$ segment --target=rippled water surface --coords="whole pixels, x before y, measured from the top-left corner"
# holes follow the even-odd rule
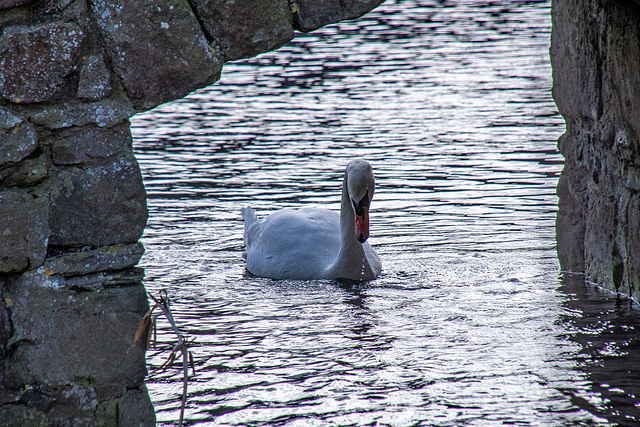
[[[225,66],[221,82],[133,119],[135,144],[149,194],[150,219],[143,240],[148,250],[143,259],[149,291],[168,290],[179,325],[194,339],[193,352],[197,372],[190,382],[186,417],[192,425],[489,425],[493,424],[572,425],[632,424],[640,421],[640,311],[628,302],[585,284],[579,275],[561,278],[555,252],[554,225],[556,206],[555,186],[562,163],[555,141],[565,128],[550,96],[551,74],[548,58],[550,22],[548,1],[461,1],[392,0],[359,21],[341,23],[298,38],[278,51]],[[273,281],[247,275],[243,259],[241,206],[251,205],[264,215],[281,208],[318,205],[338,211],[341,179],[347,161],[362,156],[373,164],[378,184],[371,211],[371,242],[383,261],[383,275],[370,283]],[[149,376],[148,384],[160,424],[178,420],[182,386],[179,367]],[[172,335],[161,322],[160,348],[149,352],[150,367],[158,367],[166,359]]]

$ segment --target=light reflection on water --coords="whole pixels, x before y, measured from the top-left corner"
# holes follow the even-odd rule
[[[638,373],[638,310],[604,295],[585,297],[588,288],[573,276],[561,282],[555,252],[554,227],[556,206],[555,185],[563,162],[554,145],[565,127],[550,97],[550,70],[548,62],[549,10],[548,2],[450,2],[392,0],[365,18],[302,36],[278,51],[226,66],[220,83],[133,119],[135,144],[149,194],[150,219],[143,241],[148,249],[143,259],[149,291],[166,288],[173,297],[175,314],[188,334],[196,338],[194,353],[198,372],[190,386],[188,420],[216,425],[325,425],[596,424],[640,420]],[[383,275],[373,282],[358,285],[330,282],[280,282],[247,276],[242,259],[242,225],[238,209],[249,204],[265,214],[280,208],[315,204],[338,210],[343,167],[355,155],[372,161],[378,184],[372,207],[371,241],[383,260]],[[179,371],[155,374],[147,381],[161,423],[178,419],[181,388]],[[159,366],[167,353],[151,351],[150,365]],[[168,342],[172,337],[165,327],[159,338]]]

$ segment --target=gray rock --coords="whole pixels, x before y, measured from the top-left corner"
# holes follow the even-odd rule
[[[583,270],[590,280],[607,287],[640,298],[640,274],[637,251],[639,247],[637,201],[639,196],[640,144],[640,100],[637,95],[637,89],[640,85],[640,9],[632,7],[628,3],[610,0],[604,1],[557,0],[552,3],[553,30],[550,52],[553,66],[554,98],[567,124],[567,132],[559,139],[558,146],[565,158],[565,166],[558,186],[559,206],[557,224],[558,254],[563,270]]]
[[[155,426],[155,414],[152,407],[145,404],[148,399],[148,390],[143,384],[140,389],[131,389],[127,391],[123,398],[106,401],[99,405],[96,411],[97,417],[105,420],[109,423],[114,423],[115,408],[118,403],[118,411],[121,417],[120,424],[128,426],[150,427]]]
[[[194,0],[192,3],[209,39],[213,40],[222,51],[225,61],[229,61],[256,55],[282,46],[294,37],[293,16],[287,0],[265,0],[257,2],[253,0],[237,0],[233,1],[217,0]]]
[[[28,363],[6,363],[6,384],[11,388],[19,388],[24,384],[61,385],[73,380],[83,380],[90,384],[119,384],[132,387],[139,387],[146,374],[146,366],[141,352],[124,358],[132,342],[139,321],[149,308],[146,293],[143,285],[105,288],[96,292],[77,292],[64,285],[64,279],[48,277],[41,267],[10,281],[4,289],[3,299],[8,302],[14,332],[7,344],[14,354],[12,360],[25,359]],[[75,325],[71,329],[66,325]]]
[[[144,279],[145,273],[144,269],[139,267],[127,268],[123,270],[111,271],[103,271],[82,275],[63,276],[50,269],[45,265],[42,271],[46,275],[50,277],[51,286],[54,286],[59,289],[65,289],[78,292],[95,291],[100,291],[108,287],[116,287],[137,285]],[[91,266],[90,264],[87,269]]]
[[[30,27],[16,27],[7,29],[0,38],[0,94],[6,99],[15,103],[23,103],[42,102],[51,100],[65,84],[65,77],[75,70],[77,61],[79,57],[81,44],[85,36],[80,27],[72,23],[57,23]]]
[[[0,0],[0,10],[5,9],[7,9],[27,4],[31,3],[35,0]]]
[[[582,0],[564,0],[552,8],[553,30],[552,39],[553,47],[550,51],[551,61],[556,64],[562,62],[563,67],[553,67],[553,96],[565,119],[571,121],[575,118],[582,117],[595,119],[599,114],[598,110],[600,99],[598,71],[591,62],[596,55],[597,34],[589,28],[595,24],[594,17],[581,13],[585,8],[579,4]],[[563,24],[572,20],[573,24]],[[554,82],[563,82],[558,85]]]
[[[634,294],[634,298],[638,300],[640,296],[636,294],[640,291],[640,204],[640,194],[635,194],[628,205],[627,217],[628,221],[628,240],[631,244],[628,248],[628,260],[627,264],[629,281],[630,292]]]
[[[83,60],[78,87],[77,95],[79,99],[98,101],[108,96],[112,91],[110,74],[102,58],[96,55],[92,55]]]
[[[15,114],[10,110],[6,108],[0,107],[0,129],[3,130],[10,129],[14,128],[23,123],[23,119],[19,116]]]
[[[585,234],[584,245],[585,267],[585,272],[594,282],[606,284],[613,287],[613,277],[612,277],[614,261],[613,256],[614,251],[615,235],[614,223],[617,215],[617,202],[610,192],[606,190],[592,195],[598,196],[587,202]]]
[[[71,247],[96,246],[136,242],[142,234],[147,218],[146,195],[139,167],[133,154],[130,150],[126,155],[84,168],[74,166],[61,168],[52,185],[52,196],[50,220],[51,236],[49,241],[51,245]]]
[[[59,165],[86,164],[98,160],[112,157],[123,153],[129,150],[132,144],[132,137],[128,121],[122,124],[112,127],[100,127],[93,125],[89,125],[81,127],[71,127],[55,133],[52,143],[52,154],[54,163]]]
[[[576,200],[569,187],[569,172],[565,170],[559,180],[557,188],[557,193],[559,198],[567,202],[560,204],[556,220],[556,228],[557,250],[560,262],[564,271],[577,272],[583,272],[585,264],[584,245],[585,224],[584,215],[581,209],[576,205]]]
[[[9,162],[17,162],[23,159],[33,152],[37,146],[37,138],[35,130],[29,122],[14,114],[10,110],[0,107],[0,166]]]
[[[145,275],[145,269],[138,267],[134,267],[132,268],[128,268],[124,270],[120,270],[115,272],[103,272],[104,276],[104,287],[115,286],[127,286],[136,283],[140,282],[144,279]]]
[[[63,278],[51,279],[42,268],[10,280],[3,288],[3,300],[8,303],[14,335],[7,341],[9,351],[4,362],[5,375],[4,386],[9,389],[24,390],[26,385],[39,385],[33,397],[22,396],[21,402],[26,401],[32,414],[40,414],[39,407],[46,408],[45,425],[67,425],[68,420],[74,420],[73,425],[102,425],[111,421],[114,415],[98,411],[107,399],[117,399],[120,405],[143,415],[151,426],[154,418],[149,397],[141,392],[146,371],[144,349],[140,347],[128,353],[139,321],[149,308],[145,290],[141,283],[134,286],[105,288],[91,292],[77,292],[66,286]],[[129,390],[138,391],[131,395]]]
[[[0,273],[14,273],[41,266],[45,258],[49,235],[48,218],[48,201],[46,197],[35,197],[27,191],[16,189],[5,189],[0,192]]]
[[[88,7],[87,0],[39,0],[39,1],[34,8],[35,13],[41,14],[45,14],[48,16],[55,16],[57,20],[66,22],[80,17],[88,11]]]
[[[304,32],[312,31],[326,25],[344,20],[354,19],[363,15],[381,4],[385,0],[325,0],[321,1],[313,0],[297,0],[297,9],[295,9],[295,25],[298,30]]]
[[[43,411],[29,408],[25,405],[15,404],[5,405],[0,406],[0,420],[3,420],[3,427],[43,426],[48,425],[47,418]]]
[[[135,105],[138,110],[148,110],[164,102],[183,97],[193,90],[206,86],[219,78],[222,62],[217,54],[212,50],[187,1],[170,0],[166,1],[152,0],[125,0],[117,3],[105,0],[97,0],[92,3],[92,16],[97,23],[106,41],[111,62]]]
[[[69,252],[47,258],[44,266],[46,275],[78,276],[101,272],[120,270],[136,265],[145,251],[142,244],[138,242],[133,244],[124,244],[108,246],[103,246],[93,249]]]
[[[135,114],[135,110],[131,102],[126,98],[109,98],[97,102],[83,103],[79,101],[75,102],[65,102],[49,106],[40,106],[28,109],[32,121],[36,124],[51,129],[57,129],[75,126],[85,126],[90,124],[94,124],[101,127],[113,127],[123,122],[131,117]]]
[[[79,291],[98,291],[106,287],[135,285],[139,283],[144,279],[145,273],[144,269],[136,267],[122,270],[112,271],[103,271],[96,273],[78,276],[72,276],[64,277],[63,285],[69,287],[69,289]],[[45,274],[52,274],[51,278],[56,278],[52,270],[46,269]]]
[[[0,353],[2,353],[6,347],[6,343],[12,335],[13,329],[11,325],[9,313],[5,305],[5,301],[0,301]],[[7,396],[0,395],[0,408],[5,403],[11,401],[10,397],[7,401]],[[3,284],[0,282],[0,295],[3,289]],[[0,372],[2,372],[1,368]],[[1,374],[0,378],[2,378]]]
[[[0,183],[6,187],[27,187],[36,185],[45,180],[48,176],[48,170],[47,157],[43,154],[33,158],[26,159],[16,164],[13,164],[0,168]]]

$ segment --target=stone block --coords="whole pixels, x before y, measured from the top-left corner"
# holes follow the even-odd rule
[[[37,138],[36,133],[32,125],[27,121],[13,113],[8,109],[0,107],[0,166],[9,162],[19,162],[33,152],[37,146]]]
[[[138,164],[130,150],[126,155],[83,168],[74,166],[61,168],[58,175],[52,182],[52,195],[50,221],[51,234],[50,245],[70,247],[97,246],[136,242],[142,234],[147,220],[146,194]]]
[[[575,197],[574,193],[570,190],[570,181],[573,175],[567,166],[559,179],[557,187],[557,192],[559,199],[559,207],[556,219],[556,228],[557,250],[558,256],[562,270],[572,272],[580,272],[584,271],[584,245],[585,223],[584,215],[581,210],[581,200]]]
[[[6,347],[6,344],[12,335],[13,331],[10,320],[10,316],[8,311],[3,300],[0,299],[0,355]],[[0,408],[6,401],[6,395],[4,399],[1,395],[0,398]],[[0,283],[0,294],[2,293],[4,284]],[[0,367],[0,372],[3,370]],[[1,373],[0,378],[2,377]]]
[[[55,16],[56,20],[67,22],[78,18],[85,14],[88,10],[87,0],[39,0],[34,6],[34,12],[39,15]]]
[[[18,189],[5,189],[0,192],[0,273],[16,273],[41,266],[45,258],[49,235],[48,216],[48,201],[46,197],[36,197],[26,191]]]
[[[370,11],[382,3],[385,0],[326,0],[322,1],[312,0],[297,0],[298,5],[295,17],[295,26],[299,31],[306,32],[312,31],[326,25],[344,20],[354,19],[359,17]]]
[[[0,0],[0,10],[7,9],[28,4],[33,2],[35,0]]]
[[[211,48],[188,2],[180,0],[159,1],[155,0],[125,0],[118,2],[103,0],[95,0],[91,5],[93,18],[97,23],[105,39],[110,59],[129,96],[138,110],[148,110],[162,103],[183,97],[193,90],[203,87],[217,80],[220,74],[222,62],[215,51]]]
[[[560,139],[558,145],[566,160],[558,188],[560,198],[557,224],[558,250],[561,263],[583,268],[589,279],[605,287],[633,295],[637,300],[640,293],[640,273],[637,249],[640,241],[637,224],[637,193],[640,188],[640,177],[637,160],[640,153],[640,102],[636,94],[640,79],[638,68],[640,53],[640,10],[629,1],[561,0],[552,3],[552,19],[553,23],[550,52],[553,69],[553,95],[559,110],[567,123],[567,131]],[[580,253],[584,253],[584,262],[579,262]]]
[[[76,292],[65,285],[64,279],[48,277],[42,268],[12,279],[4,289],[3,298],[10,312],[14,335],[6,342],[12,353],[11,359],[16,363],[7,362],[5,376],[9,388],[19,388],[25,384],[38,384],[52,386],[63,385],[75,380],[91,384],[119,384],[126,387],[136,387],[141,384],[146,374],[145,362],[139,350],[137,354],[126,357],[126,353],[132,343],[138,323],[149,307],[145,290],[141,283],[131,286],[106,288],[92,292]]]
[[[98,101],[108,96],[112,90],[110,73],[105,64],[102,58],[96,55],[91,55],[82,61],[82,67],[80,73],[77,95],[79,99]]]
[[[96,411],[96,417],[105,421],[107,425],[116,424],[114,419],[116,402],[118,404],[120,416],[121,416],[120,425],[127,426],[131,426],[150,427],[155,426],[155,414],[152,407],[146,403],[148,400],[148,390],[144,385],[139,389],[131,389],[127,391],[123,398],[106,401],[100,404]]]
[[[123,270],[111,271],[103,271],[95,273],[78,276],[66,276],[65,279],[66,286],[73,290],[82,291],[99,291],[105,287],[122,286],[126,286],[140,282],[144,279],[145,273],[144,268],[134,267]],[[51,274],[55,277],[53,270],[46,269],[44,273]],[[90,269],[91,265],[87,267]]]
[[[43,155],[36,156],[38,157],[26,159],[16,164],[7,165],[6,167],[0,168],[0,183],[5,187],[27,187],[37,185],[47,178],[48,174],[47,156]]]
[[[602,191],[598,193],[596,197],[590,198],[586,212],[585,234],[584,241],[585,267],[585,272],[592,281],[610,286],[614,285],[612,281],[614,261],[613,257],[616,230],[615,225],[617,218],[617,202],[614,194],[609,191]]]
[[[0,95],[11,102],[18,103],[26,103],[50,101],[65,84],[65,77],[76,69],[76,65],[79,58],[81,45],[85,36],[80,27],[72,23],[55,23],[29,27],[14,27],[5,30],[0,40]]]
[[[636,293],[640,293],[640,244],[638,244],[640,241],[640,194],[635,194],[630,201],[627,212],[628,233],[627,237],[628,259],[628,275],[629,285],[631,289],[636,291],[634,298],[639,302],[640,296]]]
[[[149,308],[145,290],[141,283],[129,286],[105,288],[90,292],[78,292],[65,285],[65,279],[48,277],[42,268],[9,280],[3,290],[3,299],[9,310],[14,333],[7,343],[8,351],[4,365],[5,373],[4,388],[23,391],[26,384],[34,389],[34,396],[28,399],[23,396],[20,401],[28,403],[29,411],[46,408],[46,425],[103,425],[113,413],[103,414],[96,411],[108,400],[118,399],[120,405],[143,414],[150,425],[154,418],[148,395],[142,395],[143,382],[146,372],[144,349],[139,347],[128,353],[139,321]],[[127,390],[138,390],[137,396],[129,396]]]
[[[90,124],[94,124],[101,127],[113,127],[127,120],[135,114],[135,110],[130,100],[124,97],[110,98],[95,102],[65,102],[47,106],[38,106],[28,110],[33,123],[50,129],[58,129],[76,126],[85,126]]]
[[[58,165],[85,164],[116,156],[130,150],[132,143],[132,139],[129,122],[108,128],[91,125],[67,128],[55,133],[52,142],[52,155],[54,163]]]
[[[132,244],[126,244],[107,246],[103,246],[93,249],[67,252],[47,258],[44,266],[46,275],[78,276],[101,272],[122,270],[137,264],[144,252],[144,247],[140,242]]]
[[[606,116],[620,129],[628,129],[629,138],[623,138],[625,143],[634,147],[637,155],[639,145],[637,135],[640,135],[640,118],[638,114],[640,110],[640,97],[638,97],[637,89],[640,85],[640,75],[638,63],[640,59],[640,19],[638,12],[626,7],[619,6],[610,8],[610,13],[603,14],[603,19],[601,32],[604,45],[600,47],[600,51],[602,67],[601,73],[602,83],[602,100]]]
[[[589,1],[579,0],[565,0],[553,5],[552,12],[552,19],[553,23],[550,52],[551,60],[554,65],[553,70],[553,97],[568,124],[576,120],[587,118],[593,120],[597,119],[601,112],[601,94],[600,90],[601,80],[599,64],[602,58],[598,51],[598,36],[597,31],[599,27],[598,14],[590,13],[591,6]]]
[[[3,420],[3,427],[13,427],[36,426],[43,426],[48,425],[47,418],[43,411],[29,408],[26,405],[13,404],[7,405],[0,406],[0,420]]]
[[[287,0],[264,0],[257,2],[253,0],[238,0],[234,1],[216,0],[194,0],[192,3],[209,39],[213,40],[219,46],[226,61],[249,57],[280,47],[294,38],[293,16]]]

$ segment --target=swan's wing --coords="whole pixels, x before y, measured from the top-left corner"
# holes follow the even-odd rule
[[[299,210],[285,209],[276,212],[267,217],[252,224],[245,234],[245,240],[247,247],[247,267],[250,272],[256,275],[281,279],[287,278],[298,279],[315,279],[324,277],[329,266],[333,264],[340,249],[339,215],[334,212],[319,209],[308,208]]]

